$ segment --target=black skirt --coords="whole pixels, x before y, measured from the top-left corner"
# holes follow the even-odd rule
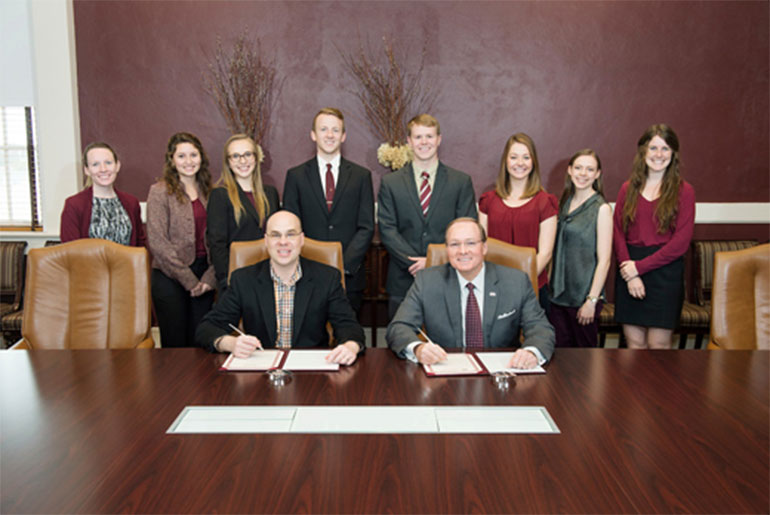
[[[629,294],[626,282],[619,272],[616,276],[615,293],[615,321],[620,324],[626,324],[675,330],[678,324],[684,299],[684,257],[682,256],[669,264],[648,272],[640,276],[644,284],[645,290],[645,299],[636,299]],[[638,261],[652,254],[658,250],[660,246],[642,247],[636,247],[628,245],[628,249],[631,260]]]

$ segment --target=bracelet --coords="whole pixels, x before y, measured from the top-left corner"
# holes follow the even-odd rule
[[[634,276],[627,279],[627,282],[629,282],[634,279],[640,277],[638,273],[637,275],[634,275]]]

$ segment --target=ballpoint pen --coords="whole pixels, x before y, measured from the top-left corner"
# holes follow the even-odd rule
[[[245,333],[236,326],[231,323],[229,323],[228,326],[232,329],[238,333],[243,336],[247,336]],[[261,351],[264,350],[261,346],[258,346],[257,349]]]

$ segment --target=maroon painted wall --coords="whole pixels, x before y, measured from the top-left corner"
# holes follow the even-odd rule
[[[416,54],[425,32],[432,38],[426,69],[443,83],[443,93],[433,111],[442,124],[441,160],[472,175],[477,195],[492,187],[504,141],[515,131],[526,131],[536,140],[546,189],[559,194],[567,158],[576,150],[591,145],[603,159],[607,197],[613,200],[628,174],[637,139],[649,124],[666,121],[680,134],[685,177],[696,189],[698,202],[770,201],[768,105],[768,2],[256,2],[74,1],[81,128],[82,141],[105,140],[117,147],[124,165],[117,186],[144,199],[151,183],[161,172],[166,138],[180,129],[196,133],[203,141],[218,175],[227,128],[202,86],[201,74],[212,55],[217,34],[227,41],[246,27],[261,38],[264,50],[274,52],[279,70],[286,80],[273,116],[273,127],[265,146],[270,158],[263,171],[266,181],[282,189],[286,169],[309,158],[315,150],[308,133],[312,117],[320,106],[339,106],[349,117],[345,156],[374,170],[375,192],[386,169],[377,164],[375,152],[380,142],[368,132],[335,47],[354,49],[358,31],[375,43],[384,35],[396,35]]]

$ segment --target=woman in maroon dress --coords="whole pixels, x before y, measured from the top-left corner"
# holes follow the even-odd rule
[[[679,140],[673,129],[663,124],[657,124],[648,128],[639,140],[631,176],[620,188],[614,213],[614,247],[619,269],[615,289],[616,303],[615,320],[622,325],[629,348],[670,348],[672,334],[678,323],[684,298],[684,256],[689,246],[694,229],[695,199],[694,188],[680,177]]]
[[[537,253],[537,267],[540,304],[548,311],[548,265],[551,259],[555,240],[557,225],[558,203],[556,197],[546,192],[541,185],[538,160],[534,142],[529,136],[523,133],[516,133],[507,140],[501,159],[495,190],[488,191],[481,196],[479,203],[479,221],[485,228],[489,236],[515,245],[534,248]]]

